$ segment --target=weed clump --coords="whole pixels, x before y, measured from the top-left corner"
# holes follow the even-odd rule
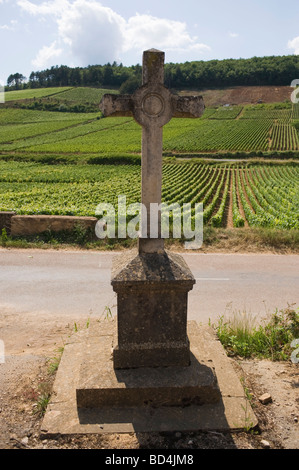
[[[274,312],[269,319],[257,326],[251,317],[245,313],[239,316],[235,315],[232,319],[225,321],[223,316],[219,318],[217,325],[214,325],[218,338],[230,356],[237,356],[245,358],[253,357],[264,358],[268,358],[274,361],[290,359],[292,351],[291,342],[299,337],[299,308],[297,311],[289,305],[287,308]]]

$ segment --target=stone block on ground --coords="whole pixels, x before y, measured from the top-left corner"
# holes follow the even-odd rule
[[[126,405],[121,405],[120,394],[124,391],[124,402],[127,398],[125,382],[118,382],[118,397],[114,405],[110,404],[106,406],[78,408],[77,401],[77,392],[84,382],[84,368],[86,355],[90,355],[90,361],[94,363],[91,369],[95,374],[96,381],[108,374],[117,374],[112,364],[112,344],[115,337],[116,321],[95,322],[93,327],[71,337],[64,350],[54,385],[51,401],[47,409],[41,428],[41,436],[48,438],[64,435],[141,432],[235,431],[257,426],[257,420],[245,395],[241,383],[232,366],[231,361],[227,356],[222,346],[209,327],[200,326],[193,322],[188,322],[188,334],[191,352],[199,358],[198,362],[202,365],[201,372],[211,370],[204,380],[214,375],[216,382],[211,382],[215,400],[219,389],[218,399],[212,403],[200,404],[193,403],[186,406],[168,406],[160,404],[156,406],[149,404],[142,404],[140,399],[135,403],[132,397],[137,395],[135,391]],[[93,377],[87,377],[89,386]],[[97,382],[98,389],[102,386]],[[157,395],[160,401],[162,395]],[[205,374],[201,375],[203,381]]]

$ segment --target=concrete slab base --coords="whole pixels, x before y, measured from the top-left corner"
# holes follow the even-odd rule
[[[122,377],[118,375],[120,371],[114,371],[112,357],[116,326],[116,321],[95,322],[89,329],[74,334],[65,346],[54,384],[52,396],[41,427],[41,437],[49,438],[61,435],[91,434],[108,433],[198,431],[234,431],[252,428],[257,425],[257,420],[248,401],[245,396],[243,388],[221,344],[209,327],[200,326],[195,322],[188,322],[188,335],[193,365],[189,370],[173,371],[171,376],[162,373],[156,369],[151,370],[151,375],[141,378],[127,371],[121,371]],[[181,379],[197,390],[191,397],[201,397],[186,404],[180,400],[187,394],[180,385]],[[163,398],[167,397],[168,406],[163,405]],[[173,390],[173,402],[168,403]],[[150,383],[157,385],[149,390]]]

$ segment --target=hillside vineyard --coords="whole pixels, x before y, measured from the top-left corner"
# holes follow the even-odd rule
[[[127,204],[140,202],[140,169],[141,129],[131,117],[102,118],[98,105],[103,94],[112,90],[93,88],[76,88],[67,86],[63,88],[49,88],[17,90],[6,93],[6,103],[0,105],[0,211],[14,211],[18,214],[41,214],[94,216],[96,208],[101,202],[112,203],[117,211],[118,195],[126,195]],[[288,101],[282,102],[208,106],[200,119],[172,119],[163,129],[163,172],[162,201],[168,204],[203,203],[205,225],[234,228],[267,227],[285,230],[299,230],[299,136],[299,104]]]
[[[174,164],[170,163],[163,166],[163,177],[162,200],[169,204],[198,203],[202,202],[204,207],[204,223],[219,227],[261,226],[288,229],[299,229],[299,168],[290,164],[273,165],[265,164],[221,163],[216,164],[194,163]],[[44,214],[94,216],[97,205],[102,202],[112,203],[117,209],[118,195],[125,195],[129,204],[140,201],[140,167],[136,165],[74,165],[56,166],[25,162],[10,162],[0,161],[0,171],[1,211],[13,210],[20,214]]]

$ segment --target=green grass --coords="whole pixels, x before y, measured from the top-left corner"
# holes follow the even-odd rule
[[[79,127],[63,132],[55,133],[55,135],[49,133],[41,139],[35,139],[27,140],[22,148],[26,148],[27,151],[36,152],[85,153],[126,153],[141,152],[141,130],[136,123],[128,118],[112,118],[108,120],[106,119],[84,123]]]
[[[102,98],[105,93],[113,93],[117,95],[118,91],[114,90],[85,87],[58,87],[56,88],[30,89],[26,90],[6,92],[6,97],[5,104],[1,105],[0,108],[26,109],[34,111],[45,111],[76,114],[83,113],[99,113],[99,104]]]
[[[85,121],[94,120],[98,117],[100,117],[100,112],[98,115],[94,113],[66,113],[51,111],[45,111],[33,110],[14,108],[0,108],[0,126],[11,125],[11,129],[16,128],[17,130],[17,126],[27,123],[55,122],[58,121],[74,121],[74,120],[82,122]],[[8,126],[4,128],[9,129]],[[16,132],[16,138],[18,137]]]
[[[69,101],[79,103],[85,103],[98,104],[105,93],[109,93],[118,94],[117,90],[99,88],[83,87],[51,87],[47,88],[31,89],[10,91],[5,93],[5,102],[29,100],[48,98],[63,101]]]
[[[36,402],[33,413],[39,415],[37,416],[42,417],[45,413],[51,397],[52,387],[50,383],[48,382],[41,382],[39,385],[37,392],[37,397]]]
[[[62,130],[68,127],[73,126],[80,124],[80,121],[72,120],[74,121],[56,121],[46,122],[32,123],[20,124],[12,126],[9,125],[0,127],[0,148],[5,148],[9,147],[14,149],[25,146],[28,139],[37,138],[46,139],[50,132],[54,134],[53,139],[57,132],[57,131]]]
[[[77,87],[65,91],[54,97],[56,98],[54,99],[70,101],[83,104],[86,103],[99,104],[103,95],[106,93],[116,94],[118,92],[116,90],[106,89],[95,88],[83,87]]]
[[[285,230],[271,229],[274,238],[269,239],[264,235],[270,229],[251,228],[253,229],[232,229],[216,228],[208,224],[204,229],[203,245],[202,249],[206,252],[215,252],[260,253],[260,252],[284,254],[299,253],[299,230]],[[11,248],[21,248],[26,249],[31,248],[46,249],[72,247],[103,251],[120,250],[128,248],[132,249],[137,247],[137,240],[128,238],[124,239],[112,239],[106,238],[102,240],[96,239],[92,231],[83,229],[79,226],[77,230],[70,231],[54,232],[48,231],[39,235],[12,237],[4,234],[3,239],[0,234],[0,246]],[[179,240],[170,238],[165,240],[165,249],[184,250],[184,239]]]
[[[55,87],[51,88],[28,89],[24,90],[17,90],[6,92],[5,93],[5,102],[20,100],[31,99],[37,98],[36,99],[54,95],[59,94],[71,89],[71,87]]]
[[[273,360],[290,360],[292,351],[291,344],[294,339],[299,338],[299,310],[295,310],[289,305],[286,309],[276,310],[269,319],[265,320],[262,324],[256,325],[255,319],[246,313],[234,313],[227,321],[222,315],[214,327],[221,342],[230,356],[237,356],[245,358],[255,357],[262,358],[267,358]]]
[[[61,347],[60,347],[54,352],[58,353],[53,357],[48,360],[48,374],[51,375],[55,374],[58,369],[62,355],[62,354],[64,350],[64,346]]]

